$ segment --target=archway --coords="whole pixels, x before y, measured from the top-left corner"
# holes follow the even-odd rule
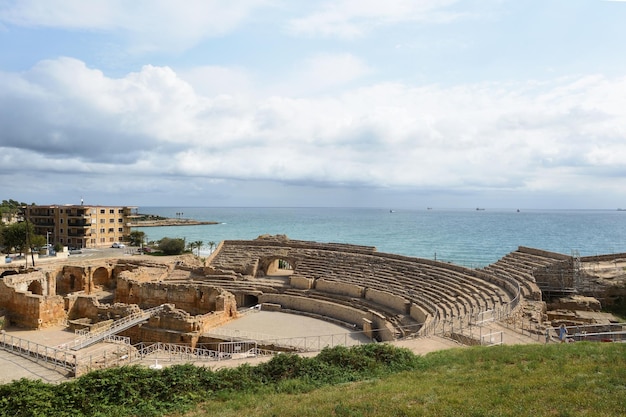
[[[31,293],[39,295],[44,295],[43,292],[43,288],[40,282],[38,281],[34,281],[29,284],[28,289]]]
[[[111,279],[111,275],[108,270],[104,267],[98,267],[93,273],[93,284],[104,289],[108,289],[114,287],[113,283]]]
[[[263,260],[260,264],[263,272],[266,276],[288,276],[293,274],[295,268],[295,264],[294,260],[282,257],[274,257]]]

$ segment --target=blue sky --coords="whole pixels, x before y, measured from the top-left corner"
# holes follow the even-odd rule
[[[626,207],[626,24],[626,1],[589,0],[472,0],[346,0],[297,2],[284,0],[93,1],[65,0],[0,0],[0,178],[3,197],[42,204],[86,203],[149,206],[361,206],[383,207],[606,208]]]

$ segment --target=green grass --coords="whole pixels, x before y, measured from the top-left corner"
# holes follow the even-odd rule
[[[324,350],[314,358],[304,358],[291,354],[281,354],[260,365],[212,370],[191,365],[177,365],[158,370],[132,366],[95,371],[70,382],[54,385],[24,379],[0,386],[0,417],[9,416],[169,416],[173,417],[238,416],[528,416],[626,416],[626,344],[580,342],[567,344],[460,348],[418,356],[405,349],[399,349],[386,344],[371,344],[351,348],[337,347]]]
[[[253,394],[230,394],[201,404],[194,412],[188,413],[184,417],[223,416],[421,416],[626,416],[626,344],[577,343],[562,345],[503,346],[499,347],[458,349],[433,353],[420,358],[417,369],[359,382],[327,387],[295,394],[272,391]]]

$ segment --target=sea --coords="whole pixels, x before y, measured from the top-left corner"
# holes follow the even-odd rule
[[[203,241],[200,256],[208,256],[212,243],[216,245],[222,240],[252,240],[261,235],[285,235],[291,239],[330,243],[345,243],[377,247],[377,251],[448,262],[473,268],[480,268],[492,263],[521,246],[526,246],[571,255],[585,256],[614,253],[626,253],[626,211],[616,210],[538,210],[496,209],[421,209],[417,210],[374,208],[305,208],[161,207],[139,207],[140,214],[153,214],[171,218],[182,218],[214,222],[218,224],[191,226],[150,227],[136,228],[146,233],[147,241],[157,241],[164,237],[182,238],[189,242]]]

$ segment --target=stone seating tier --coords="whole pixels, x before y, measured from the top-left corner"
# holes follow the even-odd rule
[[[225,241],[222,249],[218,255],[213,258],[211,265],[224,269],[230,269],[235,263],[240,271],[247,268],[241,265],[252,265],[255,260],[266,258],[270,256],[294,260],[294,269],[298,275],[313,279],[322,279],[349,282],[366,287],[394,293],[421,304],[426,300],[431,300],[434,305],[443,303],[450,308],[439,309],[443,315],[464,315],[470,311],[493,308],[509,301],[515,295],[510,292],[516,288],[507,280],[507,285],[496,285],[503,281],[496,278],[487,280],[469,269],[453,265],[392,254],[380,254],[370,247],[360,247],[352,252],[338,251],[337,249],[352,249],[351,245],[336,245],[318,244],[312,245],[308,242],[274,242],[269,246],[257,241],[251,246],[249,241]]]

